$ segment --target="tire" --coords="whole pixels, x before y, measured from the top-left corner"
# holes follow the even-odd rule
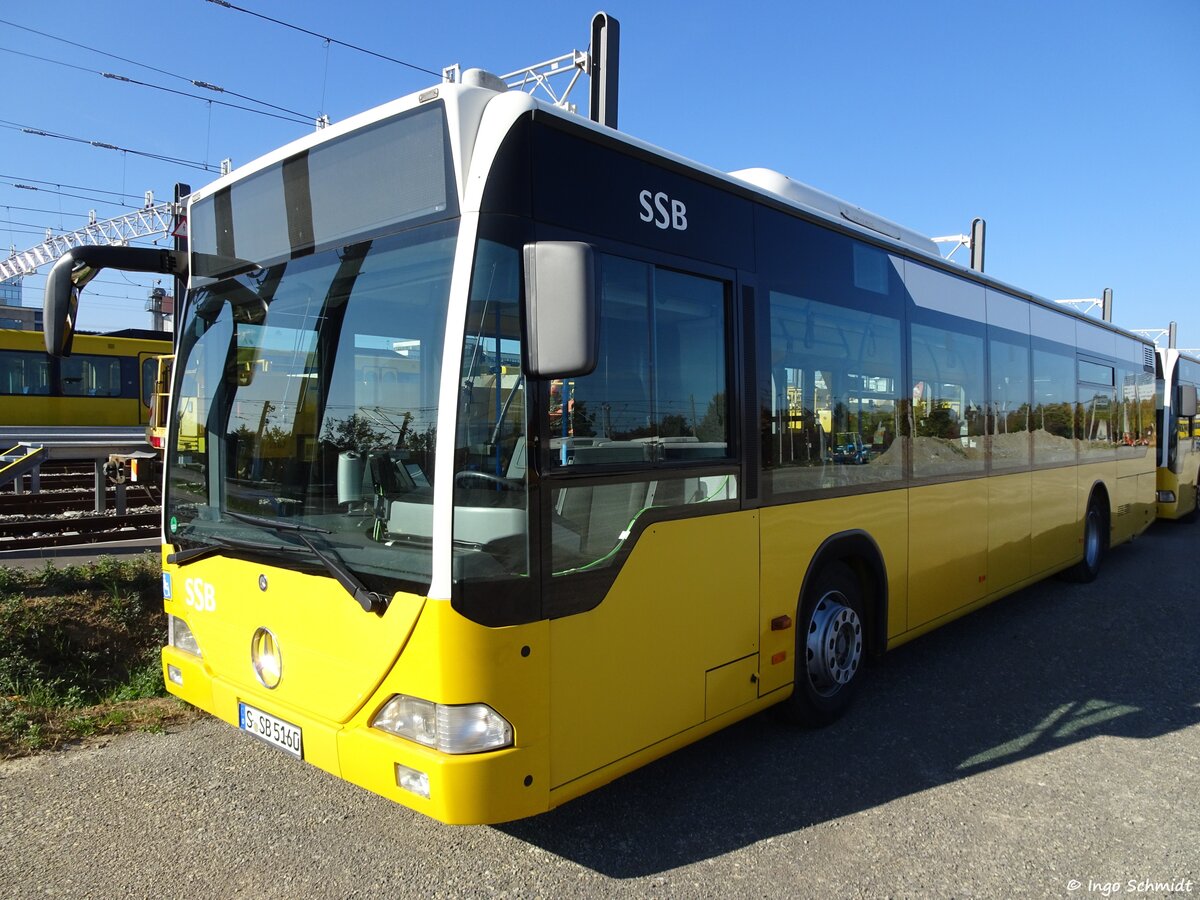
[[[1191,524],[1200,519],[1200,483],[1195,487],[1196,497],[1195,505],[1189,513],[1182,517],[1180,521]]]
[[[1066,579],[1078,583],[1091,583],[1098,576],[1103,559],[1107,552],[1110,540],[1107,507],[1101,497],[1093,495],[1089,502],[1084,521],[1084,531],[1083,538],[1084,552],[1082,560],[1063,574]]]
[[[824,726],[838,719],[850,705],[860,685],[866,652],[865,633],[865,605],[861,583],[845,563],[837,562],[828,565],[815,577],[802,601],[796,637],[796,667],[794,691],[783,709],[788,719],[810,727]]]

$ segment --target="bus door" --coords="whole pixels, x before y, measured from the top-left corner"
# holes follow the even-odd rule
[[[152,404],[159,375],[159,362],[161,354],[143,351],[138,353],[138,424],[147,425],[150,421]]]
[[[739,509],[740,483],[733,426],[732,273],[719,272],[702,275],[644,261],[597,253],[601,314],[599,363],[593,374],[551,383],[542,429],[542,547],[544,611],[550,619],[552,649],[550,695],[552,787],[559,786],[757,698],[758,600],[758,512]]]

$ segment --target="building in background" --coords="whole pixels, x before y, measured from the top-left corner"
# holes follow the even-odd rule
[[[0,329],[42,330],[42,309],[34,307],[22,306],[22,276],[17,276],[12,278],[0,281]]]

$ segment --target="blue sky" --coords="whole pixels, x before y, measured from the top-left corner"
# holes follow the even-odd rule
[[[1127,328],[1163,328],[1177,320],[1180,346],[1200,348],[1200,293],[1193,278],[1200,252],[1195,210],[1200,209],[1200,1],[1041,0],[947,4],[893,2],[614,2],[606,10],[622,22],[620,128],[633,135],[722,170],[768,166],[931,236],[963,232],[977,214],[988,221],[987,272],[1050,299],[1097,297],[1106,286],[1115,290],[1115,323]],[[135,206],[147,189],[166,200],[176,180],[199,187],[215,176],[195,168],[14,130],[13,124],[214,166],[227,157],[240,165],[311,128],[101,77],[98,70],[237,104],[246,101],[197,89],[173,77],[0,23],[0,82],[7,86],[0,121],[0,241],[21,250],[39,242],[46,227],[67,231],[83,225],[91,208],[103,219],[122,210],[64,194],[116,199],[100,191],[126,192]],[[435,82],[434,76],[346,49],[204,0],[61,0],[54,4],[4,3],[0,19],[303,113],[339,119]],[[596,0],[511,4],[239,0],[237,5],[436,71],[455,62],[503,72],[585,46]],[[85,328],[146,327],[147,279],[108,272],[86,293],[79,324]],[[26,304],[39,303],[44,273],[26,280]],[[586,84],[575,94],[586,111]]]

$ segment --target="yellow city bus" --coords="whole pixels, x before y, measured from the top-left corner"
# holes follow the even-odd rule
[[[47,281],[48,343],[62,348],[74,289],[100,265],[188,274],[172,399],[164,507],[165,678],[171,693],[289,754],[445,823],[501,822],[544,812],[755,712],[778,705],[799,721],[820,725],[844,713],[863,677],[865,660],[1055,572],[1092,580],[1108,548],[1141,533],[1155,517],[1154,348],[1147,342],[942,259],[929,239],[762,169],[722,174],[481,78],[413,94],[303,138],[190,194],[190,250],[68,255]]]
[[[1159,388],[1157,425],[1161,440],[1157,450],[1157,513],[1160,518],[1194,520],[1200,517],[1200,418],[1197,414],[1197,394],[1200,389],[1200,360],[1171,348],[1158,350],[1158,378]]]

